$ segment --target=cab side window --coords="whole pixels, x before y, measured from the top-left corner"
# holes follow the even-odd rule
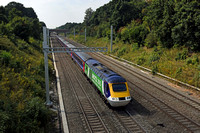
[[[108,83],[106,82],[104,82],[104,92],[106,97],[109,97],[110,96],[110,92]]]

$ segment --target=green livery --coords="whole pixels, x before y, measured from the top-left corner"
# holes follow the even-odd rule
[[[95,85],[104,96],[103,91],[103,85],[102,87],[103,82],[101,78],[96,74],[95,75],[95,71],[94,73],[90,67],[89,69],[89,67],[86,63],[85,66],[85,73],[89,78]]]

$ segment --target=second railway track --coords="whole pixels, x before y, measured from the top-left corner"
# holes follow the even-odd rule
[[[142,85],[139,86],[137,85],[129,79],[126,80],[137,88],[138,88],[137,92],[139,92],[138,94],[142,97],[146,99],[169,116],[177,122],[188,130],[188,131],[193,132],[200,132],[200,125],[183,114],[180,113],[176,110],[169,106],[163,101],[162,100],[157,98],[151,94],[151,93],[144,89],[143,89]],[[100,58],[102,58],[111,64],[112,64],[119,67],[124,70],[127,71],[135,76],[137,76],[139,78],[136,74],[130,71],[130,68],[124,67],[118,64],[120,63],[115,63],[97,54],[94,54]],[[182,102],[198,110],[199,112],[199,103],[191,99],[191,101],[189,103],[182,100],[178,98]],[[181,96],[188,100],[190,100],[189,98],[185,98],[186,97],[180,94],[180,96]],[[160,88],[154,85],[153,86],[160,90]],[[146,82],[146,80],[143,80],[141,77],[140,79],[145,82]],[[168,94],[168,92],[163,90],[162,91]],[[148,82],[148,84],[152,84],[151,83],[147,81]],[[147,95],[149,96],[145,97],[143,97]],[[176,98],[176,96],[172,96],[175,98]],[[177,92],[176,94],[178,94]],[[171,93],[170,95],[172,95]],[[130,90],[131,92],[131,89]]]

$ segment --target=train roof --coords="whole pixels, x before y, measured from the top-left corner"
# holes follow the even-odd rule
[[[83,52],[74,52],[85,62],[90,59],[91,59],[93,58],[89,55]]]
[[[126,80],[122,77],[113,71],[106,67],[102,64],[96,60],[92,59],[89,60],[85,62],[89,65],[89,66],[98,76],[104,80],[109,83],[115,83],[126,82]]]
[[[57,36],[66,46],[70,48],[74,48],[75,46],[71,44],[62,38],[58,36]]]

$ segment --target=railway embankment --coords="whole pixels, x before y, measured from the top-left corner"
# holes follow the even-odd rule
[[[53,127],[49,123],[52,119],[53,113],[45,105],[45,100],[44,63],[43,53],[40,48],[41,42],[34,39],[30,37],[30,42],[28,43],[20,39],[16,39],[15,43],[6,37],[0,37],[0,63],[1,67],[0,72],[0,125],[1,128],[0,131],[5,132],[28,132],[35,131],[33,132],[42,131],[48,131],[48,127]],[[51,63],[49,67],[52,67]],[[53,79],[51,77],[51,82]],[[53,75],[50,76],[53,77]]]

